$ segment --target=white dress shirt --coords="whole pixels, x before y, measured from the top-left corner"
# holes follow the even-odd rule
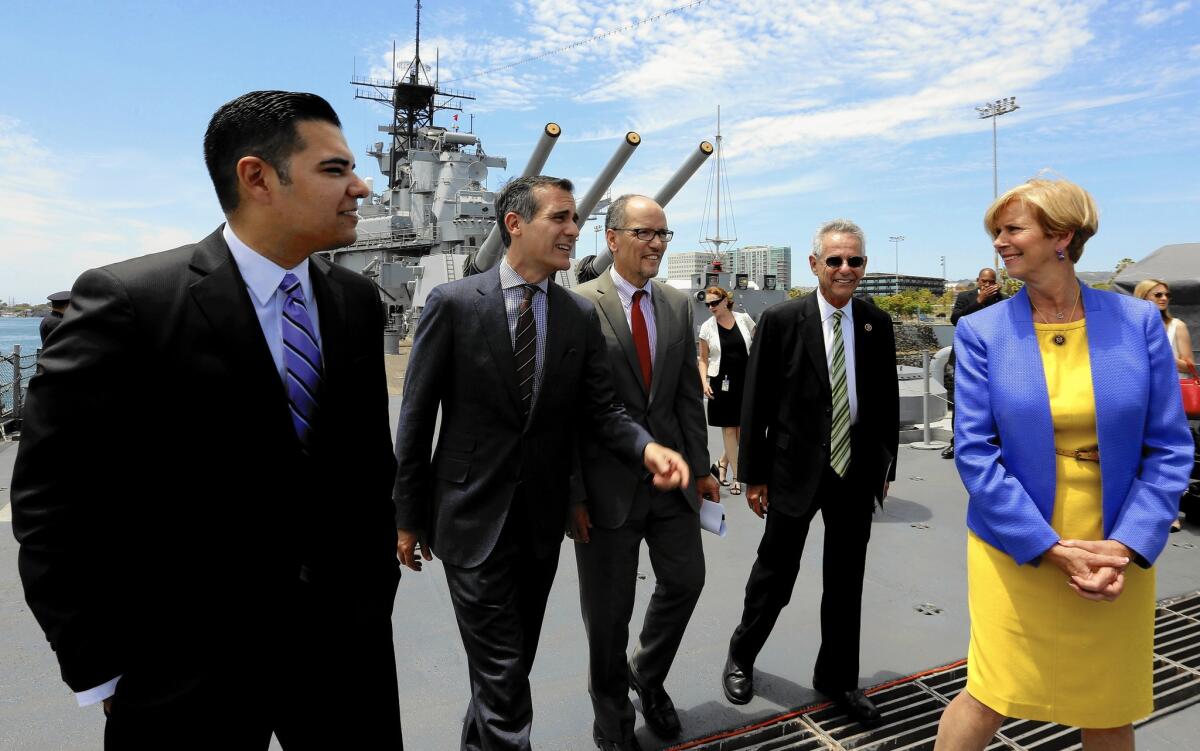
[[[321,341],[317,305],[312,291],[308,258],[292,269],[284,269],[249,247],[237,237],[227,222],[223,229],[223,236],[230,249],[235,263],[245,283],[269,350],[282,383],[286,377],[283,355],[282,310],[287,296],[278,289],[289,270],[299,280],[318,345]],[[117,676],[102,685],[76,693],[77,704],[81,707],[93,705],[111,697],[114,693],[121,676]]]
[[[821,316],[822,328],[828,369],[832,377],[833,358],[832,351],[834,340],[834,311],[842,310],[841,326],[844,351],[844,363],[846,371],[847,387],[851,425],[857,424],[857,403],[854,330],[852,308],[852,301],[847,303],[840,309],[833,306],[824,298],[818,288],[816,295]]]

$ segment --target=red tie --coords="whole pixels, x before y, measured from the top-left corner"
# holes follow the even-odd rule
[[[638,357],[646,390],[650,392],[652,375],[652,361],[647,327],[644,315],[639,302],[647,293],[643,290],[636,290],[633,296],[631,315],[631,331]]]

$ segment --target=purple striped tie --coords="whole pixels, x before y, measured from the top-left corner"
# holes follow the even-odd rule
[[[318,398],[322,382],[321,354],[307,309],[303,292],[297,278],[290,272],[285,275],[279,288],[286,296],[283,308],[282,332],[286,387],[289,406],[297,436],[306,452],[309,448],[312,429],[318,410]]]

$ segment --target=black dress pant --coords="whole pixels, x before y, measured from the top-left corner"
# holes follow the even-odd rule
[[[813,683],[828,691],[852,691],[858,683],[862,589],[867,546],[870,536],[873,505],[872,494],[856,482],[853,465],[843,479],[826,466],[819,488],[807,513],[801,517],[788,516],[771,508],[766,517],[765,528],[747,584],[742,618],[731,639],[730,652],[735,663],[744,670],[750,670],[772,630],[781,611],[790,601],[811,521],[819,509],[825,526],[821,612],[821,645],[814,671]]]
[[[467,656],[471,694],[465,717],[460,747],[465,751],[528,751],[533,714],[529,682],[548,598],[556,572],[560,546],[537,545],[530,538],[519,492],[493,552],[478,567],[464,568],[444,564],[452,601]]]
[[[105,751],[144,751],[164,749],[183,751],[267,751],[273,733],[285,751],[314,751],[339,748],[403,749],[390,609],[382,600],[371,608],[357,609],[359,598],[348,599],[299,581],[293,597],[278,598],[271,609],[245,625],[246,640],[235,642],[218,639],[212,628],[189,631],[186,636],[142,646],[142,657],[125,673],[118,684],[105,727]]]
[[[626,523],[615,529],[591,528],[589,543],[575,543],[583,619],[588,638],[589,658],[588,685],[595,715],[594,736],[618,742],[634,737],[635,715],[629,696],[628,670],[631,666],[643,686],[656,687],[664,683],[704,584],[705,566],[698,514],[679,491],[660,493],[647,486],[640,488]],[[640,546],[643,538],[647,545],[656,583],[632,657],[627,661],[626,650],[635,597]]]

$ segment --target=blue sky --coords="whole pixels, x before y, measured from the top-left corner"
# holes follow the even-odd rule
[[[738,244],[791,244],[801,265],[815,225],[836,215],[856,219],[867,232],[871,271],[895,269],[889,235],[903,235],[901,271],[939,276],[942,255],[950,278],[972,277],[991,257],[980,220],[993,191],[990,122],[977,119],[973,105],[1013,95],[1022,108],[999,120],[999,179],[1002,191],[1047,167],[1087,187],[1101,206],[1101,230],[1087,247],[1080,269],[1110,270],[1121,257],[1140,258],[1163,244],[1200,241],[1200,2],[1185,0],[971,2],[967,0],[829,3],[804,0],[711,0],[562,53],[559,48],[684,4],[689,0],[503,0],[423,5],[422,57],[431,65],[439,58],[441,81],[479,96],[467,109],[488,153],[509,157],[509,172],[491,171],[490,188],[521,170],[544,123],[555,120],[565,132],[545,170],[587,186],[628,129],[642,133],[642,144],[614,185],[614,192],[654,192],[703,138],[712,139],[720,103]],[[277,88],[313,91],[328,98],[341,115],[362,176],[380,176],[366,150],[387,113],[353,97],[352,74],[389,76],[393,40],[402,64],[411,56],[414,3],[209,2],[8,3],[0,30],[0,297],[31,301],[70,285],[82,269],[199,239],[222,220],[200,156],[203,130],[216,106],[250,89]],[[707,181],[707,167],[667,207],[676,251],[698,249]],[[592,229],[585,226],[579,252],[591,252]],[[546,52],[541,61],[495,69]],[[808,271],[797,270],[794,283],[807,283]]]

